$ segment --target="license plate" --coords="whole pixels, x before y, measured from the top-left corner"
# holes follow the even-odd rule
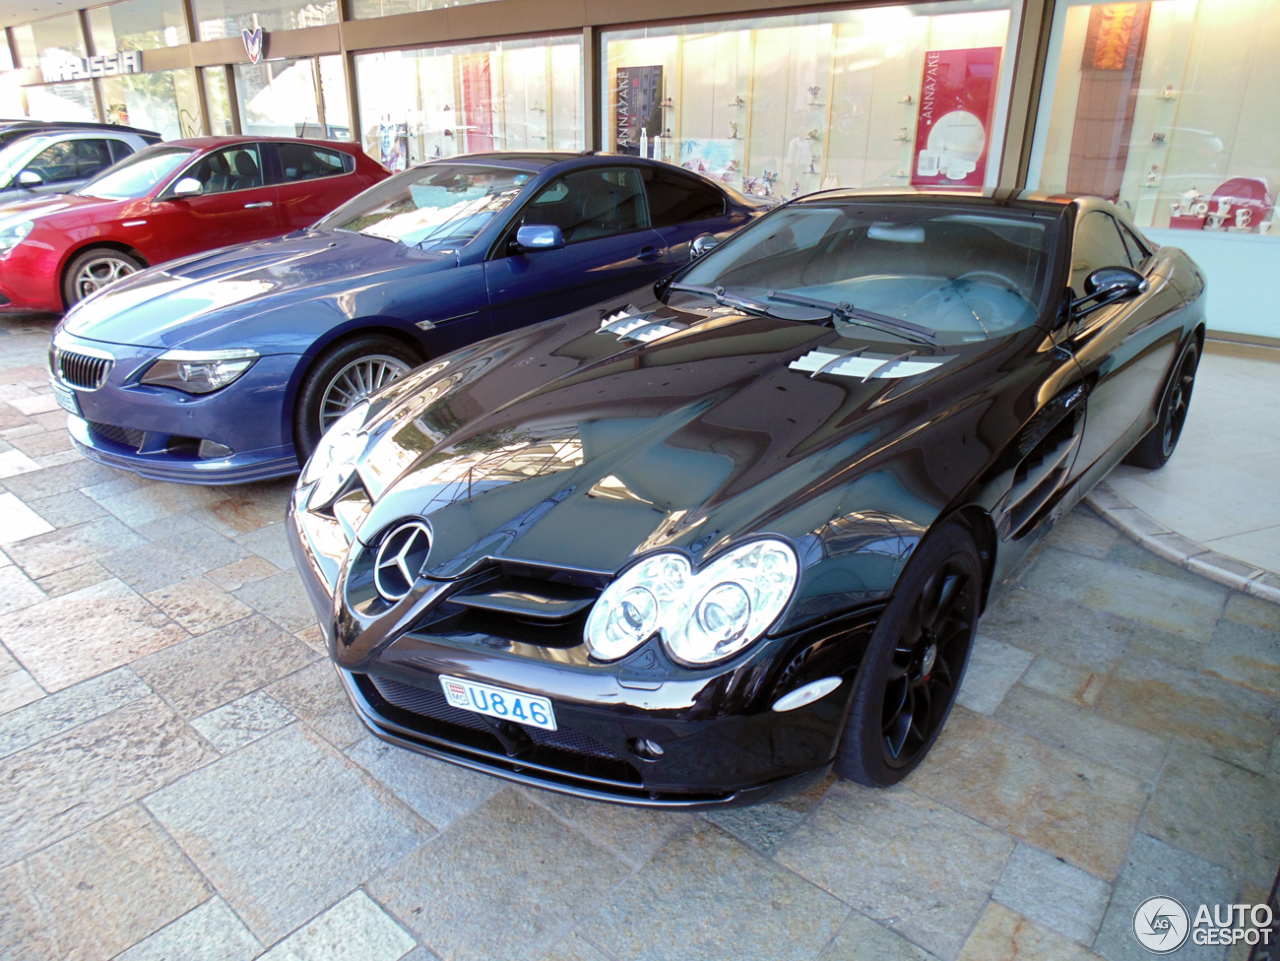
[[[55,381],[51,381],[51,385],[53,389],[54,396],[58,404],[67,411],[77,416],[81,416],[81,412],[75,392]]]
[[[450,676],[441,676],[440,681],[447,700],[453,707],[548,730],[557,730],[552,704],[549,699],[511,690],[482,684]]]

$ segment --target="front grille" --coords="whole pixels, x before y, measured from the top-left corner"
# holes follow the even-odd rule
[[[114,362],[109,359],[81,354],[65,350],[58,350],[56,354],[57,374],[62,381],[73,387],[90,390],[96,390],[104,385]]]
[[[99,438],[121,446],[128,447],[135,451],[141,449],[146,433],[142,431],[93,422],[89,422],[90,431]]]
[[[386,705],[412,716],[398,718],[417,731],[469,747],[494,753],[507,753],[495,728],[508,722],[491,721],[486,716],[452,707],[441,693],[370,675],[368,679]],[[562,727],[553,731],[511,723],[512,727],[528,736],[531,746],[511,757],[555,768],[571,775],[639,784],[640,779],[636,768],[593,737],[571,728]]]

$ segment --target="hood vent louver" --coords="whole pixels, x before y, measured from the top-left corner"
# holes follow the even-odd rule
[[[865,382],[872,379],[898,379],[916,376],[933,371],[955,358],[953,356],[921,357],[913,350],[896,355],[868,353],[863,349],[845,352],[824,348],[818,348],[807,353],[788,365],[790,369],[809,373],[811,377],[823,375],[858,378]]]
[[[686,329],[689,325],[670,320],[649,320],[655,311],[641,311],[629,305],[620,310],[603,317],[597,332],[617,335],[619,341],[626,340],[642,343],[648,343],[665,336]]]

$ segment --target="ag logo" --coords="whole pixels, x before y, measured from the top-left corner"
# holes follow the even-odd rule
[[[1160,955],[1169,954],[1179,949],[1187,940],[1190,928],[1190,918],[1182,904],[1173,898],[1160,896],[1147,899],[1137,908],[1133,920],[1133,931],[1138,942],[1149,952]]]

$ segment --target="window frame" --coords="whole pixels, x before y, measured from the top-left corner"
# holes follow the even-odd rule
[[[259,161],[259,169],[263,182],[256,186],[199,194],[200,197],[237,193],[252,190],[259,190],[278,185],[273,180],[272,172],[263,161],[264,155],[263,142],[257,140],[221,145],[200,153],[179,172],[170,179],[156,199],[161,200],[173,199],[172,187],[188,175],[201,163],[213,154],[231,149],[244,149],[250,147],[256,148]]]
[[[285,140],[261,141],[264,151],[270,154],[271,182],[277,186],[290,186],[307,183],[311,181],[329,180],[354,174],[356,170],[356,158],[347,152],[331,146],[320,147],[305,141],[293,142]],[[315,151],[324,150],[342,157],[342,171],[335,173],[328,173],[300,180],[288,180],[285,176],[285,167],[280,152],[280,146],[299,147]]]

